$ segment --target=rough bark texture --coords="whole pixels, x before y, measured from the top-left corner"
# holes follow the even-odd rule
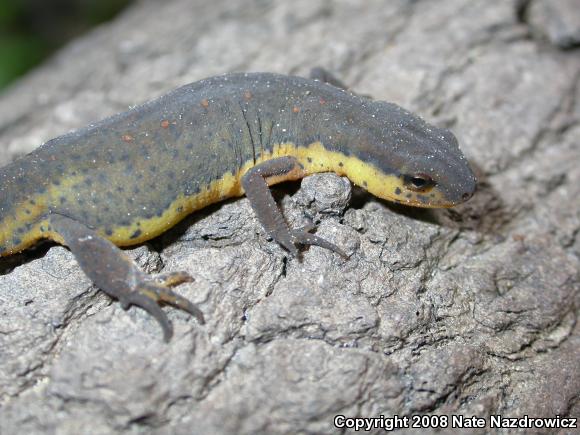
[[[542,37],[547,39],[552,43],[560,47],[566,49],[580,46],[580,3],[576,0],[520,0],[519,11],[519,15],[521,20],[529,23],[532,30],[536,36]]]
[[[430,413],[488,416],[580,416],[580,325],[577,321],[580,289],[580,58],[577,51],[560,49],[541,18],[545,2],[469,0],[412,1],[402,0],[278,1],[256,0],[176,0],[139,2],[113,22],[76,41],[0,97],[0,164],[6,163],[48,139],[154,97],[186,82],[229,71],[268,71],[303,74],[316,64],[330,68],[359,92],[401,104],[439,125],[451,127],[480,176],[480,191],[468,204],[449,211],[409,210],[366,196],[335,175],[314,176],[278,192],[288,220],[298,227],[307,215],[321,222],[318,233],[348,250],[349,261],[314,246],[304,253],[302,262],[288,258],[278,246],[266,240],[245,198],[200,212],[160,239],[128,252],[149,272],[188,270],[196,280],[177,289],[204,309],[208,323],[203,328],[182,312],[167,309],[177,331],[172,342],[164,344],[156,321],[138,308],[125,311],[89,283],[65,247],[48,247],[0,261],[0,433],[109,434],[113,433],[242,434],[269,433],[334,433],[333,416],[384,416]],[[580,8],[571,8],[561,14],[578,29]],[[551,2],[552,9],[572,2]]]

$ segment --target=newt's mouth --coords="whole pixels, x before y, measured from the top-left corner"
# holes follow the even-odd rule
[[[404,191],[401,189],[396,189],[394,194],[377,194],[374,192],[370,192],[386,200],[409,206],[424,208],[450,208],[459,204],[464,201],[450,201],[438,188],[433,188],[428,192],[422,193],[418,192]]]

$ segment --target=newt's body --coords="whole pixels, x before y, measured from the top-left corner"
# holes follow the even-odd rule
[[[124,305],[135,304],[144,307],[160,320],[168,337],[172,331],[157,303],[161,301],[180,306],[202,318],[200,312],[188,302],[139,271],[116,246],[126,246],[141,243],[162,233],[190,213],[218,201],[246,193],[260,220],[271,236],[289,251],[295,252],[294,243],[316,244],[335,250],[335,246],[304,231],[289,230],[268,191],[267,185],[320,172],[334,171],[382,198],[421,207],[449,207],[468,199],[475,189],[475,179],[452,134],[432,126],[396,105],[364,99],[322,82],[296,77],[258,73],[225,75],[200,81],[180,88],[156,100],[77,131],[49,141],[35,151],[0,170],[0,256],[22,251],[40,239],[47,238],[69,246],[85,272],[102,290],[119,298]],[[187,279],[186,275],[174,274],[166,278],[165,285],[174,285]]]

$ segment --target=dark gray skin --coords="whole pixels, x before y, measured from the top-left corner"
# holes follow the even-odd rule
[[[355,157],[386,174],[400,178],[409,187],[437,186],[438,198],[419,195],[416,205],[430,207],[455,205],[471,197],[475,189],[475,179],[452,133],[432,126],[409,112],[391,103],[370,101],[332,85],[309,79],[265,73],[226,75],[207,79],[179,88],[158,99],[85,128],[49,141],[30,154],[0,170],[0,256],[23,250],[36,239],[49,238],[68,245],[87,275],[104,291],[121,300],[124,306],[137,305],[152,313],[162,325],[166,341],[171,337],[171,325],[157,303],[170,303],[193,314],[202,322],[204,318],[198,309],[168,288],[185,280],[173,279],[155,283],[138,269],[107,237],[120,246],[140,243],[167,228],[152,228],[150,237],[142,231],[152,219],[171,209],[180,193],[191,198],[227,173],[236,174],[243,167],[257,162],[278,144],[287,143],[304,146],[320,141],[328,151]],[[300,160],[290,155],[264,161],[251,168],[240,181],[260,221],[268,233],[287,250],[296,255],[296,244],[315,244],[345,255],[338,247],[309,233],[308,229],[290,230],[273,201],[266,182],[271,177],[294,179],[307,174]],[[381,196],[404,203],[400,188]],[[122,240],[115,236],[142,223],[140,227]],[[99,261],[91,261],[91,252],[99,251]],[[221,196],[207,201],[202,206],[226,198]],[[170,225],[184,217],[176,215]]]

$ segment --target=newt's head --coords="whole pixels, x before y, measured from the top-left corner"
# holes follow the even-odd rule
[[[383,102],[375,102],[369,107],[372,111],[371,119],[366,121],[366,127],[355,149],[356,158],[371,165],[362,165],[352,179],[375,195],[385,199],[414,206],[436,208],[454,206],[467,200],[473,196],[476,188],[476,179],[453,134],[448,130],[434,127],[415,115],[394,104]]]

